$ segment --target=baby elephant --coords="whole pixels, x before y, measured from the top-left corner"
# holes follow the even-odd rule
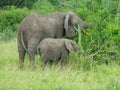
[[[41,57],[43,65],[46,65],[48,61],[53,62],[54,60],[58,60],[62,66],[64,63],[64,61],[67,57],[70,52],[79,52],[78,47],[75,41],[67,39],[61,38],[62,39],[47,38],[43,40],[42,40],[40,44],[38,45],[37,50],[37,51]]]

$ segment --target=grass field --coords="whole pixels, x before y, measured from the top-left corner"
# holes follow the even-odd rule
[[[120,65],[114,62],[108,65],[104,64],[92,66],[90,69],[86,70],[82,68],[79,69],[79,68],[76,69],[69,65],[67,65],[61,70],[56,66],[54,66],[50,68],[48,66],[43,72],[40,68],[39,62],[39,58],[37,56],[36,59],[37,63],[36,64],[36,69],[33,71],[29,70],[28,66],[29,64],[28,56],[26,56],[25,65],[26,69],[21,71],[17,69],[19,64],[18,58],[17,45],[17,41],[15,40],[11,40],[13,41],[5,42],[0,41],[0,90],[120,90]],[[77,65],[75,64],[77,63],[73,63],[73,66]]]

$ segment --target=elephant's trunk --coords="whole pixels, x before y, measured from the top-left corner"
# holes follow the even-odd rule
[[[85,29],[90,28],[92,28],[92,25],[90,24],[82,23],[81,22],[80,27],[83,33],[86,33],[84,34],[88,35],[90,34],[86,32]]]
[[[77,53],[79,55],[77,56],[84,55],[86,54],[83,52],[78,51]]]
[[[91,24],[81,23],[80,25],[81,29],[93,28],[92,27],[92,25]]]

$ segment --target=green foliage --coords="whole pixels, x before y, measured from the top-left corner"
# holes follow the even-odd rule
[[[52,5],[56,6],[59,5],[59,1],[57,0],[47,0],[50,1]]]
[[[106,59],[112,60],[111,59],[111,54],[108,53],[115,53],[113,54],[112,55],[112,57],[116,57],[119,58],[119,51],[120,49],[118,49],[119,47],[119,43],[118,43],[120,39],[119,36],[120,29],[119,14],[120,8],[119,4],[117,4],[120,3],[119,1],[107,0],[101,0],[99,3],[94,0],[84,0],[82,3],[83,8],[76,8],[75,10],[81,17],[85,16],[86,20],[87,21],[91,22],[93,24],[93,28],[92,29],[88,29],[88,31],[90,35],[88,36],[82,34],[82,38],[81,43],[83,47],[85,52],[88,53],[94,53],[97,60],[100,59],[100,62],[102,59],[103,63]],[[115,2],[119,2],[117,3]],[[94,4],[94,8],[93,6]]]
[[[11,40],[16,37],[16,32],[15,32],[10,29],[6,30],[5,32],[5,30],[1,33],[0,34],[0,41],[7,41]]]
[[[91,56],[85,55],[81,55],[83,54],[79,55],[78,54],[71,52],[73,53],[70,53],[68,58],[67,61],[68,65],[75,69],[79,69],[78,70],[80,69],[85,70],[89,70],[93,68],[94,66],[95,68],[96,62],[93,61],[93,57]]]
[[[1,4],[0,2],[0,8],[5,9],[7,5],[8,6],[12,6],[21,7],[19,8],[24,7],[32,8],[32,6],[36,0],[0,0]]]
[[[43,14],[47,14],[48,13],[56,11],[55,10],[55,6],[54,6],[49,2],[47,1],[49,0],[43,0],[45,1],[41,0],[37,0],[37,1],[38,2],[34,3],[33,8],[33,10],[39,12]]]
[[[112,60],[112,63],[107,65],[106,64],[96,65],[95,63],[96,61],[93,62],[91,57],[87,57],[83,56],[79,57],[74,53],[73,54],[71,53],[69,60],[70,60],[68,64],[66,62],[66,65],[61,69],[60,70],[58,66],[56,67],[50,67],[52,68],[46,67],[45,71],[41,70],[41,68],[40,63],[35,63],[36,67],[34,71],[30,71],[30,70],[28,67],[29,62],[29,58],[27,57],[26,56],[25,65],[25,70],[18,70],[19,61],[18,59],[17,46],[17,42],[15,38],[14,40],[13,40],[9,42],[0,42],[0,90],[7,90],[5,89],[12,90],[56,90],[119,90],[120,88],[120,71],[119,67],[120,67],[119,63],[113,62]],[[40,59],[36,58],[36,61]]]
[[[80,90],[120,90],[120,68],[119,70],[120,64],[120,0],[16,0],[19,2],[17,3],[13,2],[14,0],[3,0],[0,4],[0,40],[0,54],[0,89],[3,90],[9,89],[12,90],[20,89],[27,90],[31,89],[38,90]],[[28,67],[29,65],[29,61],[28,54],[25,58],[25,70],[21,71],[17,69],[19,63],[17,49],[16,31],[20,23],[29,13],[34,12],[38,12],[42,14],[48,14],[57,11],[65,12],[70,11],[74,11],[80,18],[93,25],[92,29],[87,29],[88,36],[83,33],[70,38],[78,41],[79,39],[80,51],[84,52],[84,54],[79,56],[74,53],[70,53],[70,54],[64,67],[60,70],[56,64],[52,67],[46,67],[45,71],[40,70],[40,63],[39,58],[36,58],[36,69],[31,72]],[[15,7],[15,6],[20,7],[28,7],[19,9]],[[16,5],[12,7],[11,5]],[[23,2],[20,4],[21,1]],[[8,40],[13,39],[10,41]]]
[[[0,39],[4,40],[9,39],[10,39],[11,36],[12,38],[12,32],[14,36],[14,32],[16,32],[18,27],[18,26],[22,20],[27,14],[28,16],[29,11],[25,8],[21,9],[14,7],[16,6],[12,6],[7,9],[9,10],[0,10],[0,35],[1,33]]]
[[[25,16],[29,13],[27,9],[26,8],[22,9],[17,9],[16,7],[12,6],[11,5],[10,10],[0,10],[1,15],[0,16],[0,32],[3,32],[4,30],[11,29],[12,31],[16,31],[17,27],[18,27],[18,23],[20,23]]]
[[[33,8],[31,10],[25,9],[27,8],[20,9],[13,6],[4,6],[2,11],[1,9],[0,12],[0,39],[5,40],[10,39],[8,38],[12,37],[12,33],[13,33],[13,37],[15,36],[13,32],[15,32],[17,31],[18,26],[24,17],[30,13],[31,12],[38,12],[41,14],[48,14],[57,11],[65,12],[70,11],[74,11],[80,18],[93,25],[93,28],[85,30],[90,34],[88,35],[83,34],[85,33],[81,33],[77,36],[71,38],[77,41],[79,40],[80,45],[79,43],[80,50],[89,55],[93,55],[93,60],[97,60],[100,63],[104,63],[109,62],[113,59],[115,59],[115,61],[118,61],[120,57],[120,33],[120,1],[118,0],[35,0],[35,3],[31,2],[31,1],[26,3],[32,3],[31,7]],[[29,8],[29,6],[26,5],[24,6]]]

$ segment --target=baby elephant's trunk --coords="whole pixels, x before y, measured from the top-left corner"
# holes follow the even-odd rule
[[[84,55],[86,54],[83,52],[78,51],[77,53],[79,55],[77,56]]]

